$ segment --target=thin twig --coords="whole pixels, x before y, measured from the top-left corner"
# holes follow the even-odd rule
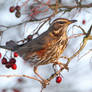
[[[73,27],[77,27],[77,28],[81,29],[81,30],[86,36],[86,32],[85,31],[81,26],[73,25]]]
[[[68,39],[70,39],[82,36],[86,35],[84,33],[80,33],[78,34],[73,34],[73,35],[68,37]]]
[[[78,61],[79,60],[91,52],[92,52],[92,49],[90,49],[90,50],[85,53],[85,54],[80,57],[79,57]]]
[[[40,82],[41,84],[41,80],[37,79],[37,78],[26,75],[0,75],[0,77],[8,77],[6,78],[15,77],[26,77],[27,78],[36,80]]]
[[[68,6],[62,5],[62,7],[60,3],[58,8],[65,8],[69,9],[80,8],[92,8],[92,3],[88,4],[84,4],[75,6]],[[50,4],[52,5],[48,5],[51,9],[55,9],[56,5],[57,4]]]

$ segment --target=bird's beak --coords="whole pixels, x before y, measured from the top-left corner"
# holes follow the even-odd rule
[[[70,24],[73,23],[77,22],[77,20],[69,20]]]

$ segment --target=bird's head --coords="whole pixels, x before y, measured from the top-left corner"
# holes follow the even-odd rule
[[[55,19],[52,23],[53,24],[57,23],[61,25],[67,25],[77,22],[77,20],[70,20],[63,18],[57,18],[59,19]]]
[[[77,22],[77,20],[70,20],[62,18],[57,18],[59,19],[54,20],[51,25],[52,29],[53,29],[52,32],[53,34],[57,36],[61,34],[62,36],[62,32],[63,33],[67,31],[67,27],[71,24]]]

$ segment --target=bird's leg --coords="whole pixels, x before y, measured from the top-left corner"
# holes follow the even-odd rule
[[[49,85],[49,81],[45,79],[39,75],[37,70],[38,66],[34,66],[34,73],[43,81],[41,83],[43,88],[46,88],[46,85]]]
[[[37,70],[38,66],[35,66],[34,69],[34,73],[42,80],[43,80],[45,79],[41,77],[38,73],[38,68]]]

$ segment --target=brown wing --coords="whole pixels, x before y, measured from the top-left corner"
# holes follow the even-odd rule
[[[19,48],[17,51],[21,57],[22,55],[30,52],[30,54],[34,52],[44,48],[43,46],[44,42],[42,41],[38,42],[40,41],[34,40],[20,47]]]
[[[38,37],[34,39],[26,44],[20,47],[19,48],[17,51],[21,57],[23,54],[30,53],[31,54],[32,53],[46,48],[47,45],[52,42],[53,38],[52,37],[51,38],[49,34],[52,29],[50,28],[49,27],[49,31],[47,31],[42,34]]]

